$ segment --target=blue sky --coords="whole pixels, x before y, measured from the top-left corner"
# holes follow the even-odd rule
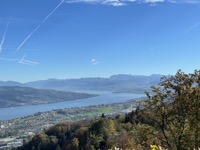
[[[54,78],[64,79],[67,78],[92,77],[108,77],[114,74],[133,74],[140,75],[163,74],[175,74],[178,69],[182,69],[186,73],[192,72],[200,67],[200,61],[199,57],[200,51],[200,0],[68,0],[64,1],[54,0],[33,0],[29,1],[25,0],[0,0],[0,80],[13,80],[23,82],[43,79]]]

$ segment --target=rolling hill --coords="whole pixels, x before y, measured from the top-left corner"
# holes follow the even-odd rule
[[[92,97],[97,95],[83,93],[79,93],[62,91],[51,90],[43,89],[36,89],[28,87],[12,86],[1,86],[0,89],[0,107],[12,107],[16,106],[33,105],[41,104],[52,103],[63,101],[79,99]]]

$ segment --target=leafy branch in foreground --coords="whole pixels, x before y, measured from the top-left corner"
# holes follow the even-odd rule
[[[193,74],[186,74],[179,70],[175,76],[163,77],[160,82],[158,87],[152,86],[152,93],[147,93],[147,99],[144,104],[143,115],[150,120],[150,124],[154,129],[160,131],[155,133],[156,140],[160,142],[161,145],[165,145],[171,149],[183,150],[187,148],[194,148],[198,149],[200,146],[200,86],[200,71],[195,70]]]

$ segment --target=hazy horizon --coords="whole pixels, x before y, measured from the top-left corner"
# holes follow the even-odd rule
[[[74,78],[75,77],[60,78],[50,78],[38,79],[22,82],[24,81],[10,80],[0,80],[0,81],[7,82],[11,82],[9,81],[13,82],[11,81],[15,82],[24,83],[38,81],[53,80],[69,80],[73,79],[71,80],[76,79],[83,79],[92,78],[90,79],[95,78],[103,78],[108,79],[113,76],[118,75],[126,75],[130,76],[128,75],[133,76],[142,76],[149,77],[155,75],[165,76],[166,75],[156,74],[146,75],[142,75],[134,74],[136,75],[130,74],[113,74],[113,75],[101,77],[102,76],[95,76],[91,77],[91,76],[80,77]]]

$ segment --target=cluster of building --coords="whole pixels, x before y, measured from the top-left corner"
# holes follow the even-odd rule
[[[6,150],[11,148],[15,148],[23,145],[24,139],[19,139],[15,137],[10,137],[8,138],[0,139],[0,150]]]

